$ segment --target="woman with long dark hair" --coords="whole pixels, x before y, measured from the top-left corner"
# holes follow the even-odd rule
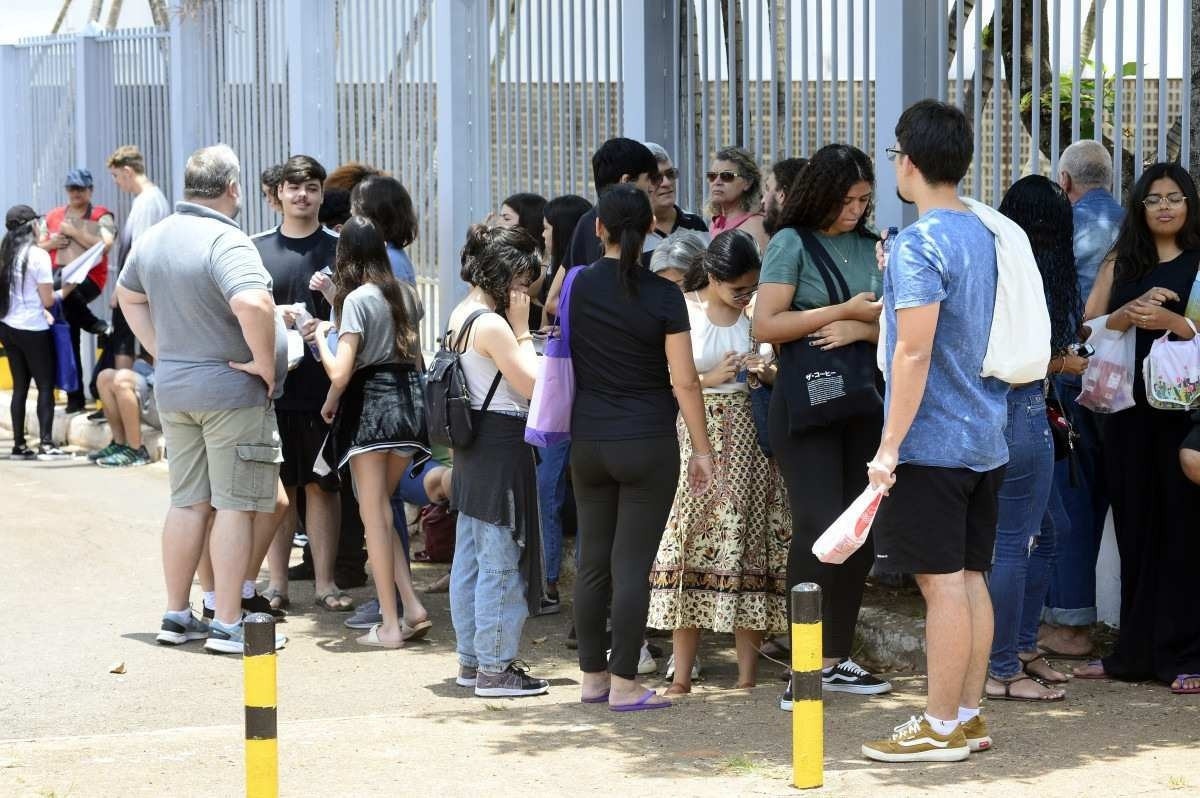
[[[1200,561],[1200,537],[1196,533],[1196,520],[1200,515],[1200,488],[1184,477],[1177,451],[1193,427],[1188,413],[1159,410],[1148,406],[1141,366],[1154,340],[1168,332],[1182,340],[1195,337],[1188,320],[1200,321],[1194,285],[1200,263],[1200,198],[1191,175],[1177,164],[1157,163],[1146,169],[1129,194],[1126,215],[1111,255],[1103,264],[1084,313],[1089,320],[1107,313],[1108,330],[1135,330],[1134,407],[1102,418],[1104,455],[1121,566],[1121,611],[1119,636],[1112,654],[1074,670],[1077,678],[1112,678],[1129,681],[1155,679],[1170,685],[1173,692],[1200,692],[1200,605],[1196,597],[1196,563]]]
[[[393,274],[400,281],[416,285],[415,269],[405,250],[417,239],[418,222],[411,197],[403,185],[393,177],[381,174],[370,174],[355,185],[351,191],[351,211],[354,215],[363,216],[373,221],[386,243],[386,251]]]
[[[556,313],[559,292],[564,275],[559,272],[575,264],[564,264],[573,233],[580,219],[594,207],[586,198],[575,195],[563,195],[548,202],[544,210],[543,238],[547,245],[546,250],[549,254],[549,267],[545,283],[543,303],[549,319]]]
[[[542,270],[535,240],[519,228],[473,226],[462,253],[461,277],[472,288],[450,314],[447,344],[460,353],[477,435],[469,447],[456,449],[451,506],[459,512],[449,596],[459,659],[458,686],[473,687],[476,697],[538,696],[548,690],[548,681],[531,677],[517,654],[525,619],[541,610],[542,578],[534,453],[523,437],[536,373],[536,357],[529,328],[529,287]]]
[[[615,711],[658,709],[671,705],[636,681],[649,600],[649,574],[670,509],[681,469],[675,418],[681,413],[693,448],[684,471],[693,492],[705,493],[713,477],[713,450],[708,438],[699,378],[693,360],[688,316],[682,293],[670,282],[649,272],[640,262],[644,240],[654,221],[647,193],[629,184],[608,188],[599,201],[596,232],[604,248],[604,257],[579,271],[569,294],[570,344],[577,386],[571,425],[573,441],[571,463],[579,519],[580,565],[576,584],[575,611],[583,702],[608,704]],[[605,626],[611,599],[611,660],[606,655],[610,639]]]
[[[1049,586],[1057,526],[1065,514],[1053,487],[1054,445],[1046,413],[1045,381],[1040,380],[1023,385],[1013,385],[1008,395],[1008,422],[1005,430],[1009,459],[999,494],[998,520],[993,565],[988,580],[994,615],[994,632],[986,691],[989,698],[1026,701],[1058,701],[1066,696],[1060,686],[1069,678],[1052,667],[1036,648],[1038,627]],[[1087,361],[1068,350],[1078,339],[1081,322],[1081,308],[1073,246],[1073,214],[1069,199],[1059,186],[1041,175],[1030,175],[1016,182],[1006,193],[998,210],[1026,231],[1041,273],[1051,322],[1051,359],[1048,376],[1083,373]]]
[[[776,465],[765,458],[758,444],[747,380],[748,374],[762,371],[765,364],[754,348],[747,309],[757,289],[761,265],[755,240],[741,229],[718,234],[687,271],[684,286],[695,366],[700,375],[708,435],[714,450],[714,481],[718,488],[702,496],[693,495],[682,472],[651,575],[649,627],[673,631],[673,654],[666,673],[673,682],[666,695],[689,694],[693,675],[699,672],[696,654],[702,630],[734,635],[738,662],[737,688],[755,687],[759,649],[764,636],[787,631],[786,582],[791,520],[782,479]],[[676,424],[681,456],[691,456],[691,442],[683,420]]]
[[[62,452],[54,446],[52,439],[54,400],[55,351],[53,337],[44,311],[54,304],[50,256],[36,244],[36,211],[22,204],[8,209],[5,222],[6,233],[0,245],[0,343],[5,349],[13,379],[13,391],[10,406],[14,444],[12,450],[12,459],[33,459],[38,456],[61,456]],[[37,413],[40,442],[39,452],[35,452],[26,445],[25,432],[26,401],[31,382],[36,383],[38,392]]]
[[[423,400],[417,367],[420,357],[416,326],[420,311],[414,291],[393,276],[381,228],[371,220],[356,214],[341,228],[334,265],[334,306],[338,339],[336,355],[329,349],[328,334],[334,325],[327,321],[317,324],[314,340],[331,384],[321,415],[332,426],[323,455],[327,465],[340,469],[348,465],[356,490],[382,621],[357,640],[363,645],[398,649],[405,641],[422,637],[432,625],[413,586],[407,561],[395,543],[390,497],[413,457],[428,457]],[[404,613],[401,617],[394,587],[399,589]]]
[[[816,152],[786,197],[777,232],[766,249],[753,325],[757,340],[780,346],[813,346],[825,351],[877,341],[881,283],[874,252],[878,236],[869,228],[875,179],[871,161],[862,150],[834,143]],[[813,581],[822,587],[824,689],[862,694],[887,693],[892,687],[857,665],[850,657],[866,577],[875,559],[871,538],[841,565],[821,564],[811,552],[812,544],[868,485],[862,465],[872,459],[883,424],[882,403],[836,422],[792,433],[790,403],[801,399],[777,384],[772,394],[768,420],[770,444],[788,489],[792,518],[792,533],[787,585]],[[790,685],[780,705],[790,711],[792,698]],[[781,380],[786,380],[786,363],[781,363]]]

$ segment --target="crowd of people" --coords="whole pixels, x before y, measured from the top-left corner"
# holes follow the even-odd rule
[[[1148,166],[1122,206],[1112,195],[1112,156],[1099,141],[1076,141],[1062,155],[1055,181],[1035,174],[1013,184],[997,211],[957,195],[973,156],[970,123],[956,107],[925,100],[904,111],[887,154],[902,198],[920,218],[890,235],[873,226],[876,163],[853,144],[837,144],[763,168],[738,146],[716,151],[706,174],[710,201],[700,216],[677,205],[678,168],[662,146],[614,137],[592,155],[595,199],[516,192],[467,234],[460,256],[465,295],[449,315],[441,341],[420,341],[416,272],[405,251],[419,235],[411,197],[397,178],[357,162],[330,170],[303,154],[262,172],[259,188],[281,222],[250,238],[236,222],[244,198],[240,161],[224,144],[197,150],[186,164],[183,196],[172,214],[135,147],[121,147],[107,164],[118,187],[137,196],[123,226],[91,201],[91,174],[71,170],[67,205],[40,215],[25,205],[9,209],[0,257],[0,339],[13,371],[14,457],[61,454],[50,437],[55,363],[51,307],[69,324],[76,368],[80,331],[102,333],[114,359],[95,379],[113,441],[88,457],[111,467],[149,462],[140,425],[161,427],[169,460],[171,503],[162,535],[167,602],[158,641],[174,645],[202,639],[214,653],[241,653],[243,612],[287,613],[289,579],[312,578],[319,610],[345,614],[361,645],[397,649],[433,627],[410,571],[409,507],[440,506],[457,517],[448,586],[461,686],[486,697],[541,695],[550,689],[520,657],[526,618],[560,611],[565,527],[576,525],[572,647],[578,647],[581,701],[625,712],[669,708],[703,675],[697,651],[703,632],[733,635],[739,689],[755,687],[760,654],[787,647],[789,588],[806,581],[822,587],[822,688],[870,697],[893,687],[850,658],[868,574],[912,574],[926,603],[929,692],[926,711],[862,750],[875,761],[959,761],[992,745],[981,700],[1064,701],[1070,679],[1159,680],[1176,693],[1200,692],[1200,616],[1188,578],[1200,546],[1187,526],[1200,508],[1200,428],[1189,413],[1151,407],[1138,367],[1132,408],[1104,415],[1078,404],[1095,329],[1134,336],[1139,364],[1163,335],[1190,341],[1200,320],[1200,199],[1189,173],[1173,163]],[[1049,323],[1045,369],[1018,385],[985,373],[996,311],[1012,268],[1037,268]],[[1092,657],[1096,555],[1110,505],[1121,559],[1121,622],[1114,651],[1068,671],[1046,658]],[[568,437],[537,448],[525,441],[546,345],[564,343],[575,378]],[[885,493],[867,541],[841,565],[819,562],[812,544],[868,488]],[[437,348],[461,377],[469,436],[452,449],[432,443],[429,418],[446,416],[423,354]],[[79,284],[54,285],[71,256],[98,243],[115,248],[117,284],[111,325],[87,310],[110,274],[103,259]],[[642,682],[658,669],[648,629],[672,635],[663,695]],[[40,450],[26,447],[24,413],[30,383],[37,382]],[[369,561],[376,599],[356,607],[346,588],[364,585]],[[294,530],[308,536],[304,562],[288,568]],[[189,605],[194,577],[203,590],[200,616]],[[1015,235],[1033,258],[1013,266]]]

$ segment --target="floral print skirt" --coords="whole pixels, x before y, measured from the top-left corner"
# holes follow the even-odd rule
[[[681,473],[677,492],[650,576],[651,590],[648,626],[659,629],[698,628],[727,634],[741,628],[773,635],[787,632],[787,563],[792,523],[783,481],[775,462],[764,457],[758,442],[748,393],[704,395],[708,433],[714,452],[714,486],[703,496],[692,496],[687,488],[686,467],[692,450],[682,417],[677,424],[681,453]]]

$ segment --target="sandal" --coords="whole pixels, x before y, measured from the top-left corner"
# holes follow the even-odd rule
[[[269,601],[272,610],[286,610],[290,605],[290,600],[287,594],[273,587],[262,592],[260,595]]]
[[[1183,686],[1184,682],[1190,680],[1200,680],[1200,674],[1178,674],[1170,689],[1173,694],[1200,694],[1200,686],[1188,688]],[[1176,683],[1180,685],[1177,689],[1174,685]]]
[[[1074,668],[1072,672],[1074,678],[1078,679],[1095,680],[1104,680],[1110,678],[1104,668],[1102,660],[1095,659],[1087,662],[1085,665]]]
[[[366,635],[360,636],[355,640],[361,645],[389,649],[400,649],[403,645],[403,641],[397,642],[390,642],[381,640],[378,633],[381,624],[375,624]]]
[[[431,620],[427,618],[411,626],[402,620],[401,622],[402,630],[402,640],[405,642],[424,638],[433,625]]]
[[[1018,658],[1022,664],[1024,673],[1045,685],[1054,685],[1067,684],[1071,679],[1070,675],[1061,673],[1054,668],[1044,655],[1038,654],[1028,660],[1018,654]],[[1047,671],[1058,676],[1046,676]],[[1040,670],[1032,670],[1031,666],[1036,667]]]
[[[353,600],[348,593],[339,589],[335,589],[325,593],[317,595],[314,600],[315,605],[327,611],[334,612],[348,612],[353,610],[354,606]]]
[[[1049,694],[1042,697],[1024,696],[1015,695],[1010,691],[1014,685],[1024,681],[1030,681],[1044,687],[1038,680],[1026,675],[1019,675],[1009,680],[1004,680],[988,675],[990,680],[1003,685],[1004,690],[1003,694],[996,694],[986,690],[985,684],[985,694],[988,699],[1024,702],[1043,703],[1062,701],[1066,697],[1065,692],[1052,690]]]

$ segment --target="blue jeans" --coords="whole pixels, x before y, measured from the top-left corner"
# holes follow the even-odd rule
[[[1075,402],[1080,390],[1078,379],[1059,378],[1055,380],[1056,391],[1079,437],[1075,449],[1079,466],[1079,486],[1071,486],[1069,463],[1063,460],[1055,465],[1055,484],[1062,501],[1064,521],[1058,525],[1057,559],[1052,572],[1044,619],[1051,623],[1068,626],[1088,626],[1097,620],[1095,570],[1109,504],[1096,416]]]
[[[524,583],[519,570],[520,548],[513,537],[513,530],[486,523],[460,512],[456,528],[456,541],[450,585],[451,616],[457,639],[456,648],[461,666],[497,673],[502,672],[516,658],[524,623],[528,615]]]
[[[994,558],[988,584],[994,611],[995,626],[989,669],[991,676],[1008,680],[1023,670],[1017,652],[1035,650],[1037,629],[1046,594],[1053,553],[1053,523],[1045,523],[1051,493],[1053,470],[1053,442],[1046,416],[1041,383],[1011,390],[1008,396],[1008,420],[1005,433],[1009,449],[1009,461],[999,493],[999,509]],[[1051,532],[1044,549],[1038,544],[1047,527]]]
[[[539,449],[540,459],[537,466],[537,481],[546,582],[556,584],[559,580],[562,557],[563,525],[563,507],[566,495],[566,479],[571,446],[570,441]]]

